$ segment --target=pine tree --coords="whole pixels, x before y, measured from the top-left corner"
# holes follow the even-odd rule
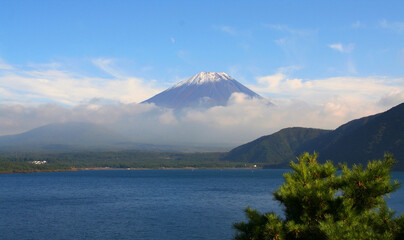
[[[273,213],[262,214],[250,208],[245,209],[248,222],[235,223],[234,227],[237,231],[235,239],[239,240],[306,239],[336,239],[340,240],[347,239],[404,239],[404,214],[399,217],[394,217],[394,212],[388,209],[384,198],[399,187],[398,181],[391,183],[390,171],[394,161],[392,155],[385,155],[384,160],[370,161],[365,169],[360,165],[354,165],[351,170],[346,164],[340,166],[342,171],[338,173],[338,168],[330,161],[323,164],[317,163],[317,154],[304,153],[298,158],[298,162],[291,162],[290,166],[293,171],[284,174],[285,183],[273,193],[274,199],[280,202],[284,207],[284,217],[282,218]]]

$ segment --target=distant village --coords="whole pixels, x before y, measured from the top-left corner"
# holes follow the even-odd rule
[[[30,163],[38,165],[44,164],[47,164],[47,161],[33,161]]]

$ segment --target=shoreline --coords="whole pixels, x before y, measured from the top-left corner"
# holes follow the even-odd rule
[[[252,169],[250,170],[259,169],[264,169],[262,168],[251,168],[245,167],[241,168],[231,167],[217,168],[199,167],[201,168],[195,167],[171,168],[167,167],[155,168],[121,168],[99,167],[89,167],[87,168],[75,168],[65,169],[43,170],[38,170],[40,169],[34,170],[16,170],[6,171],[0,172],[0,174],[7,174],[22,173],[27,174],[31,173],[48,172],[73,172],[77,171],[100,170],[193,170],[210,169],[214,170],[215,169],[219,170],[220,169],[226,170],[237,169]]]

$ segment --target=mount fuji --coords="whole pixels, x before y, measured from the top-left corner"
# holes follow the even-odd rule
[[[144,103],[153,103],[158,106],[175,109],[188,108],[203,108],[221,105],[221,106],[225,106],[233,93],[240,92],[251,98],[255,98],[262,99],[262,97],[223,72],[202,72],[195,75],[188,79],[182,81],[170,88],[158,94],[143,102]]]

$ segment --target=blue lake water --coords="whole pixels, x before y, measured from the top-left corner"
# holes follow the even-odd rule
[[[191,239],[232,239],[233,234],[232,223],[245,219],[243,209],[248,205],[261,211],[274,211],[279,214],[282,212],[281,206],[273,200],[271,193],[283,183],[282,173],[286,170],[109,170],[105,171],[92,171],[16,174],[0,174],[0,239],[148,239],[152,240]],[[400,188],[397,192],[393,193],[388,201],[390,207],[400,213],[404,213],[404,189]],[[404,173],[393,173],[394,178],[404,183]]]

